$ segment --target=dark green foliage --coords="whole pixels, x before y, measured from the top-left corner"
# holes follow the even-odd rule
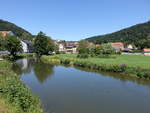
[[[66,64],[66,65],[70,64],[71,61],[68,59],[61,59],[60,63],[62,64]]]
[[[33,47],[34,45],[34,51],[37,55],[39,57],[43,56],[41,55],[46,55],[50,52],[54,52],[53,51],[55,47],[54,48],[54,44],[52,40],[53,39],[49,39],[51,38],[47,36],[43,33],[42,32],[38,33],[38,34],[35,39],[34,43]]]
[[[87,48],[78,48],[79,55],[80,54],[88,54],[89,53],[89,49]]]
[[[150,48],[150,38],[148,39],[144,39],[137,42],[136,45],[138,48],[142,49],[146,48]]]
[[[124,42],[126,44],[132,44],[136,45],[138,44],[140,40],[147,39],[149,37],[150,33],[150,21],[142,24],[140,24],[136,25],[125,29],[121,30],[120,31],[109,34],[104,35],[96,36],[89,38],[85,39],[91,42],[98,43],[114,42]]]
[[[107,43],[109,44],[102,44],[99,46],[95,47],[95,55],[101,55],[99,54],[108,55],[115,54],[115,50],[112,48],[111,44]]]
[[[88,58],[89,56],[89,55],[85,53],[83,54],[79,54],[78,53],[77,58]]]
[[[2,20],[0,20],[0,31],[11,31],[17,36],[21,39],[26,40],[32,40],[33,38],[32,34],[20,27],[19,27],[12,23]]]
[[[16,36],[7,36],[6,39],[6,45],[5,46],[6,50],[8,50],[12,56],[16,56],[17,52],[19,52],[23,49],[22,48],[19,38],[18,40]]]
[[[5,40],[3,40],[0,36],[0,51],[3,50],[5,50]]]
[[[80,55],[81,54],[86,54],[84,53],[88,54],[89,52],[89,47],[88,49],[89,43],[89,42],[85,40],[81,40],[80,42],[79,40],[79,45],[77,49]]]
[[[137,75],[139,78],[143,78],[150,79],[150,72],[138,72]]]

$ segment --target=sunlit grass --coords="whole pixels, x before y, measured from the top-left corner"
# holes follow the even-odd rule
[[[92,58],[92,57],[85,59],[80,59],[78,60],[85,61],[98,64],[125,64],[131,67],[140,67],[144,69],[150,69],[150,56],[134,55],[116,55],[116,58]],[[77,59],[76,56],[78,55],[74,54],[60,54],[56,55],[53,55],[61,58],[72,58]]]

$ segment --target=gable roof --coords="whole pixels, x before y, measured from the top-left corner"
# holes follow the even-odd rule
[[[142,50],[145,52],[150,52],[150,48],[146,48]]]
[[[114,42],[116,43],[111,43],[113,47],[114,46],[123,46],[125,45],[121,42]]]

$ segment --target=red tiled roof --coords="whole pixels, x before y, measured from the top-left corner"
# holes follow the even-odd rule
[[[142,50],[145,52],[150,52],[150,48],[146,48]]]
[[[121,42],[116,42],[111,44],[114,46],[123,46],[125,45]]]

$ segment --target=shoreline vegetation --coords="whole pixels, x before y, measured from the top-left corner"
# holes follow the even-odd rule
[[[150,78],[150,73],[149,68],[150,70],[150,65],[148,62],[150,61],[150,57],[149,56],[131,55],[114,55],[113,57],[107,58],[96,58],[92,57],[84,59],[80,58],[79,57],[78,59],[76,54],[57,54],[59,55],[43,56],[42,59],[43,61],[52,63],[57,64],[61,64],[73,66],[76,66],[89,69],[98,71],[103,72],[112,72],[121,74],[130,76],[135,77],[142,79],[149,80]]]
[[[150,65],[148,61],[150,61],[150,56],[134,55],[110,55],[112,56],[106,58],[104,57],[94,57],[82,58],[78,58],[78,54],[56,54],[54,55],[46,55],[42,56],[41,60],[48,63],[52,63],[56,65],[60,65],[71,66],[77,67],[85,69],[89,69],[90,72],[94,71],[99,72],[107,72],[118,73],[120,77],[121,76],[127,76],[135,78],[149,81],[150,79]],[[26,87],[20,80],[18,75],[12,71],[11,70],[12,66],[12,62],[2,57],[3,59],[0,63],[0,112],[7,113],[44,113],[41,104],[40,100],[35,96],[32,93],[29,88]],[[18,58],[35,58],[36,54],[18,54]]]
[[[33,95],[29,88],[25,86],[26,85],[22,83],[19,78],[19,75],[15,74],[12,70],[11,72],[12,64],[10,61],[4,60],[2,61],[0,61],[0,95],[0,112],[5,113],[43,113],[43,112],[40,101],[37,97]]]

